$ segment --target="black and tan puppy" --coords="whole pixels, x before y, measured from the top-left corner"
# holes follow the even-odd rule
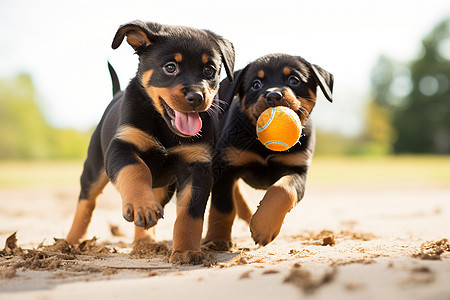
[[[73,225],[66,239],[75,245],[86,233],[97,197],[110,180],[122,196],[122,211],[124,219],[135,224],[135,242],[141,238],[154,239],[144,230],[154,226],[163,215],[163,206],[168,202],[176,186],[177,194],[177,216],[174,227],[172,252],[169,261],[176,263],[202,263],[205,257],[200,248],[204,211],[212,186],[211,160],[214,141],[213,127],[210,109],[219,86],[221,65],[224,65],[228,78],[232,81],[234,61],[234,48],[230,42],[209,31],[177,26],[170,26],[136,21],[120,26],[111,47],[118,48],[125,37],[139,56],[139,64],[137,73],[124,92],[117,91],[117,79],[113,76],[115,95],[105,112],[91,139],[81,179],[81,190]]]
[[[235,84],[226,79],[220,84],[219,97],[229,103],[232,99],[231,105],[218,126],[219,135],[214,165],[215,179],[212,194],[212,201],[207,233],[205,241],[213,249],[227,250],[231,245],[231,229],[236,213],[250,224],[251,233],[255,242],[265,246],[279,234],[285,215],[303,198],[308,170],[310,166],[315,146],[315,139],[312,121],[309,117],[316,101],[316,93],[318,85],[330,103],[332,99],[333,76],[329,73],[316,65],[311,64],[302,58],[283,54],[275,54],[262,57],[251,63],[242,70],[235,72]],[[256,139],[256,122],[260,114],[266,109],[273,106],[287,106],[299,115],[303,127],[303,133],[298,143],[285,152],[275,152],[268,149]],[[252,214],[243,198],[236,181],[241,178],[253,188],[268,189],[256,212]]]

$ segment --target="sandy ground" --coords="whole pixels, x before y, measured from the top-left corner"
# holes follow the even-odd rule
[[[5,255],[0,258],[0,299],[119,299],[134,297],[154,299],[241,299],[247,298],[276,299],[450,299],[450,245],[441,239],[450,238],[450,183],[418,180],[393,181],[381,178],[375,182],[363,181],[331,180],[326,177],[319,180],[310,180],[304,200],[288,214],[280,234],[272,243],[265,247],[256,247],[252,241],[248,227],[241,219],[235,222],[233,235],[237,247],[233,252],[215,253],[219,264],[211,266],[173,266],[165,261],[164,255],[154,254],[140,258],[130,255],[133,227],[120,217],[120,197],[110,185],[101,196],[90,227],[88,238],[96,236],[99,249],[108,249],[108,253],[92,251],[88,254],[66,255],[48,251],[34,259],[34,264],[26,264],[23,255]],[[52,245],[55,238],[64,238],[70,227],[79,187],[75,184],[50,184],[0,188],[0,251],[9,235],[17,231],[17,246],[23,249],[37,249],[40,244]],[[159,222],[156,229],[156,240],[170,245],[176,206],[171,201],[166,207],[164,220]],[[248,188],[243,184],[249,202],[254,209],[264,193]],[[116,225],[123,236],[113,236],[110,225]]]

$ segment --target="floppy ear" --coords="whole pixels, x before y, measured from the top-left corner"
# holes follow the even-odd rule
[[[138,20],[126,24],[121,25],[116,33],[112,43],[112,48],[114,49],[118,48],[121,44],[125,36],[127,37],[127,42],[132,46],[134,50],[138,51],[150,45],[152,40],[154,36],[150,31],[146,23]]]
[[[234,81],[234,73],[233,75],[235,60],[235,52],[233,44],[229,41],[214,33],[208,30],[204,30],[211,35],[219,48],[221,54],[222,62],[224,65],[228,79],[232,82]]]
[[[242,83],[248,68],[248,66],[243,69],[234,72],[233,76],[234,78],[234,82],[231,82],[229,78],[225,78],[220,84],[218,95],[219,99],[221,100],[219,104],[224,111],[228,110],[235,95],[241,92]]]
[[[222,58],[222,61],[224,65],[227,75],[228,79],[232,82],[234,81],[234,73],[233,75],[235,60],[235,52],[233,44],[227,40],[222,38],[220,38],[217,42],[219,46]]]
[[[311,67],[316,80],[326,98],[331,102],[332,102],[332,92],[334,80],[334,76],[317,65],[311,64]]]
[[[245,68],[237,71],[233,73],[234,81],[232,82],[227,78],[223,80],[220,84],[219,92],[219,96],[223,100],[227,102],[231,102],[236,94],[241,93],[242,93],[242,86],[244,79],[246,72],[247,74],[248,66],[245,67]]]

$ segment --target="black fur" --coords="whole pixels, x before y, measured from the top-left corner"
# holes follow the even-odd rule
[[[135,21],[119,27],[111,47],[118,48],[126,36],[128,42],[135,50],[139,57],[139,65],[136,75],[130,82],[125,91],[120,91],[120,85],[113,67],[108,63],[113,85],[113,98],[92,136],[81,180],[80,200],[89,199],[101,176],[106,173],[110,181],[115,184],[120,173],[125,167],[144,163],[150,171],[152,179],[152,188],[169,187],[168,198],[158,200],[163,207],[173,194],[176,186],[180,191],[190,184],[193,190],[189,204],[189,215],[195,219],[202,218],[212,185],[211,161],[198,157],[198,161],[185,161],[185,156],[176,151],[180,146],[204,144],[206,150],[205,157],[212,156],[214,141],[211,104],[219,85],[221,65],[224,65],[229,79],[233,81],[234,49],[232,43],[209,31],[177,26],[168,26],[149,22]],[[182,133],[174,123],[174,118],[169,112],[198,113],[202,122],[201,132],[194,135]],[[129,209],[124,212],[124,217],[138,226],[147,228],[155,224],[156,220],[150,215],[138,213],[133,216]],[[127,138],[120,137],[120,129],[126,126],[135,130],[154,142],[142,145],[142,138],[131,134]],[[189,97],[192,93],[198,98],[195,107]],[[152,98],[153,91],[159,96],[156,100]],[[174,95],[169,99],[163,99],[165,95]],[[162,216],[158,208],[155,215]],[[134,184],[125,182],[121,184]],[[169,70],[168,64],[172,65]]]
[[[112,84],[112,91],[113,96],[117,93],[121,91],[120,83],[117,75],[114,69],[110,63],[108,61],[108,69],[110,73]]]
[[[303,198],[309,165],[313,155],[315,144],[315,139],[313,123],[309,116],[315,103],[315,97],[318,85],[330,103],[332,99],[333,76],[329,73],[317,66],[309,63],[301,57],[282,54],[275,54],[262,57],[249,64],[243,69],[235,72],[235,82],[233,83],[226,79],[222,81],[218,96],[226,103],[223,108],[227,110],[224,116],[216,126],[216,132],[219,137],[216,147],[217,151],[214,161],[214,169],[215,179],[212,194],[212,206],[218,211],[225,214],[231,213],[234,207],[232,190],[235,182],[240,178],[253,187],[259,189],[267,189],[283,176],[290,175],[290,185],[295,189],[297,196],[297,202]],[[288,150],[283,152],[277,152],[267,149],[257,138],[255,121],[264,108],[277,105],[271,102],[266,97],[270,91],[291,91],[295,96],[296,100],[302,98],[308,109],[301,105],[296,112],[302,120],[303,130],[302,135],[298,143]],[[245,153],[251,154],[254,159],[235,161],[231,161],[227,155],[228,151],[234,151],[239,158]],[[294,164],[280,162],[284,156],[298,154],[299,160]],[[263,101],[257,105],[263,107],[257,115],[253,115],[254,110],[246,110],[259,101]],[[293,107],[287,100],[282,99],[278,105]],[[282,72],[286,66],[291,71],[287,75]],[[259,78],[258,73],[264,74],[263,79]]]

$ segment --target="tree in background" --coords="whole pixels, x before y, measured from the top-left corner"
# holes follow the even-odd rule
[[[396,138],[395,130],[392,125],[392,115],[387,108],[372,101],[366,105],[366,122],[365,127],[361,135],[358,139],[358,145],[363,148],[359,152],[364,154],[373,154],[384,155],[392,153],[393,149],[392,145]]]
[[[36,158],[45,156],[46,149],[46,142],[43,138],[44,134],[49,128],[34,100],[35,92],[31,79],[28,75],[20,75],[15,78],[0,81],[0,139],[2,142],[0,146],[0,158]]]
[[[22,74],[14,78],[1,80],[0,81],[0,159],[46,159],[59,158],[64,159],[81,158],[85,156],[86,151],[89,138],[89,134],[66,129],[59,129],[51,127],[46,121],[39,107],[36,103],[36,92],[31,79],[28,75]]]
[[[395,132],[391,134],[394,140],[393,149],[395,153],[450,153],[450,19],[446,19],[438,24],[429,35],[424,38],[422,42],[423,46],[422,53],[414,60],[406,65],[398,64],[386,57],[382,56],[372,71],[372,90],[374,107],[379,107],[387,111],[382,118],[390,118]],[[369,120],[377,116],[373,115]]]

